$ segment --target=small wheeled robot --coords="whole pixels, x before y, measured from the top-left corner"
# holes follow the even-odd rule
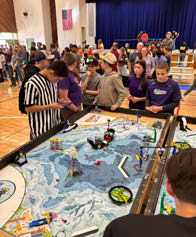
[[[107,130],[104,134],[104,138],[103,139],[96,137],[95,136],[95,141],[92,140],[88,138],[87,141],[92,147],[94,149],[103,149],[105,150],[109,144],[113,139],[114,138],[115,130],[110,128],[109,125],[110,127],[110,120],[108,120],[108,126]]]

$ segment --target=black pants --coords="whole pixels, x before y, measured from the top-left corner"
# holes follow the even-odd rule
[[[90,106],[92,105],[83,104],[83,109],[85,109]]]
[[[1,68],[0,70],[0,82],[4,82],[4,78],[3,73]]]
[[[128,87],[127,83],[129,82],[127,82],[129,77],[123,76],[122,75],[122,80],[124,87]]]

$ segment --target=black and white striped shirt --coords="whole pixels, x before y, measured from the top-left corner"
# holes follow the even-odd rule
[[[47,105],[55,103],[57,103],[57,87],[56,83],[51,82],[41,74],[37,73],[29,79],[27,83],[25,85],[25,100],[24,102],[25,106],[42,105]],[[60,110],[56,109],[46,109],[44,110],[39,112],[35,112],[27,113],[31,133],[33,137],[33,138],[39,136],[52,128],[60,122]]]

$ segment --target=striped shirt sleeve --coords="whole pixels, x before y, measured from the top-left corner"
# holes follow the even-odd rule
[[[37,104],[38,90],[36,86],[31,82],[30,81],[26,83],[25,86],[25,98],[24,102],[25,106],[32,106]]]

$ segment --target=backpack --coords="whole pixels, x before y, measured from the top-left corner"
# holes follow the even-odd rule
[[[18,103],[19,109],[22,114],[26,114],[24,102],[25,98],[25,85],[31,77],[40,71],[40,69],[34,66],[32,66],[32,68],[31,66],[26,74],[21,86],[19,93]]]

